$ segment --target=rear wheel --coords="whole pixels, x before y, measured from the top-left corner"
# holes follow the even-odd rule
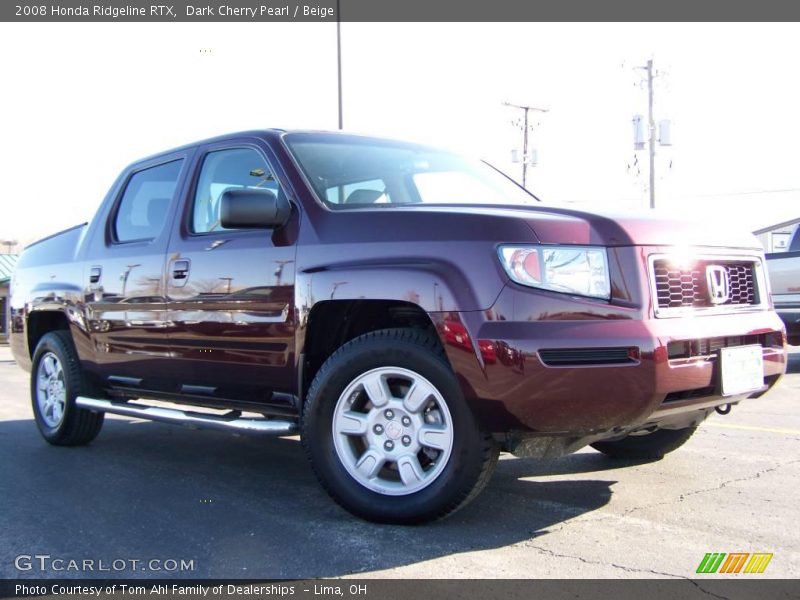
[[[677,449],[687,442],[697,429],[696,427],[675,430],[667,429],[660,429],[648,434],[640,435],[630,435],[620,440],[596,442],[590,445],[597,450],[613,458],[623,459],[656,460],[661,459],[664,455]]]
[[[438,340],[423,332],[403,328],[373,332],[352,340],[332,355],[318,372],[309,391],[304,411],[302,432],[305,448],[319,480],[332,497],[346,509],[364,519],[388,523],[420,523],[443,517],[463,506],[477,495],[489,479],[497,460],[498,450],[490,435],[481,432],[464,399],[457,381],[445,359]]]
[[[70,334],[65,331],[54,331],[42,337],[33,356],[31,375],[31,392],[32,406],[37,426],[44,439],[53,445],[70,446],[87,444],[98,435],[104,420],[104,414],[82,409],[75,405],[76,397],[82,395],[92,395],[93,388],[82,370]]]

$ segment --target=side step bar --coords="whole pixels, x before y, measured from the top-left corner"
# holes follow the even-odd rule
[[[218,430],[236,433],[280,436],[295,434],[298,428],[296,423],[290,421],[270,420],[263,418],[242,418],[237,410],[223,415],[214,415],[168,408],[150,406],[126,402],[116,402],[79,396],[76,400],[76,405],[82,408],[98,412],[102,412],[127,416],[149,420],[182,425],[197,428]]]

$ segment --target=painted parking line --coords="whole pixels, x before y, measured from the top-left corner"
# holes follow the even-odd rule
[[[795,430],[775,428],[768,428],[752,426],[730,424],[714,423],[706,423],[704,426],[721,428],[743,430],[752,431],[773,433],[796,436],[800,436],[800,430]]]

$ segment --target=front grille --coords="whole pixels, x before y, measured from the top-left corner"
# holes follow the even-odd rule
[[[683,308],[702,308],[757,305],[759,301],[756,271],[756,263],[752,260],[738,260],[705,258],[696,260],[687,265],[678,266],[668,258],[661,258],[653,261],[653,274],[658,307],[662,309]],[[719,304],[712,303],[706,272],[709,266],[723,267],[728,285],[728,298]]]

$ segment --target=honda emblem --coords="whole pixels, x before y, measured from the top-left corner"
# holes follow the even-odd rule
[[[725,267],[718,265],[706,265],[706,275],[708,292],[711,303],[715,305],[723,304],[729,300],[730,288],[730,283],[728,271]]]

